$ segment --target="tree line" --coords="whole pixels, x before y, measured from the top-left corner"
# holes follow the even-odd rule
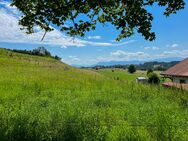
[[[22,50],[16,49],[10,50],[10,51],[18,53],[26,54],[30,55],[41,56],[53,58],[57,60],[61,60],[61,58],[59,56],[55,55],[56,56],[51,55],[51,54],[46,48],[42,47],[38,47],[38,48],[31,50]]]
[[[141,64],[135,64],[133,65],[137,68],[135,69],[142,70],[147,70],[152,69],[156,71],[162,71],[166,70],[171,67],[180,62],[178,61],[164,62],[160,62],[154,61],[152,62],[148,62]],[[104,69],[108,68],[112,69],[115,68],[124,69],[128,69],[130,65],[129,64],[125,65],[120,65],[116,64],[118,65],[112,65],[108,66],[98,65],[90,68],[95,69]]]

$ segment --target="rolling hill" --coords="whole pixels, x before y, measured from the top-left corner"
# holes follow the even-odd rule
[[[180,140],[184,141],[188,140],[188,92],[174,89],[167,89],[157,85],[153,85],[135,84],[134,76],[138,74],[128,74],[121,71],[113,72],[108,70],[94,71],[74,68],[52,58],[35,56],[12,52],[5,49],[0,49],[0,141],[19,141],[23,140],[32,141],[59,141],[104,140],[108,141],[125,140],[151,141],[160,140]],[[117,76],[121,78],[116,80]]]

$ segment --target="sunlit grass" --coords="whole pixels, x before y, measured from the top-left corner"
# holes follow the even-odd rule
[[[89,140],[140,140],[147,141],[156,140],[180,140],[184,141],[188,140],[188,92],[179,90],[170,89],[166,89],[160,86],[145,85],[135,83],[135,77],[146,74],[143,72],[138,72],[135,74],[128,74],[127,72],[120,70],[113,72],[110,70],[105,70],[98,72],[93,71],[76,69],[55,60],[48,58],[17,54],[8,52],[4,50],[0,50],[0,141],[20,141],[25,140],[29,141],[42,140],[55,140],[59,141],[68,140],[72,141]]]

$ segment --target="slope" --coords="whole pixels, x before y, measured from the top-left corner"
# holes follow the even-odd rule
[[[142,140],[146,141],[155,140],[188,140],[188,93],[185,91],[180,91],[173,89],[166,89],[160,86],[144,85],[122,80],[115,80],[93,71],[77,69],[69,66],[61,62],[48,58],[21,54],[8,51],[4,49],[0,49],[0,141],[17,141],[24,140],[31,141],[36,140],[41,141],[43,140],[48,141],[105,140]]]

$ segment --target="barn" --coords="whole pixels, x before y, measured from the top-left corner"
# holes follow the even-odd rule
[[[177,64],[165,71],[160,74],[163,76],[165,77],[163,78],[169,78],[173,81],[169,82],[166,82],[162,84],[166,86],[167,86],[171,87],[169,86],[174,86],[180,88],[180,87],[186,89],[188,89],[188,58],[186,58],[186,59]]]

